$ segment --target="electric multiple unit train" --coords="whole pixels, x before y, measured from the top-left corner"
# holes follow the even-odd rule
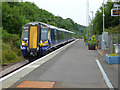
[[[75,39],[74,36],[74,32],[69,31],[61,28],[58,28],[54,26],[50,25],[40,22],[31,22],[29,23],[24,26],[23,25],[22,35],[21,46],[20,46],[23,56],[25,57],[34,56],[32,57],[37,56],[43,56],[50,52],[52,49],[56,48],[56,47],[71,41]]]

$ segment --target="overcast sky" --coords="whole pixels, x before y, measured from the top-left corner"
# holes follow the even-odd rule
[[[86,20],[87,20],[86,18],[87,10],[86,12],[87,8],[87,0],[24,0],[27,1],[34,2],[38,7],[46,10],[52,13],[57,16],[60,16],[65,19],[65,18],[69,18],[73,19],[73,21],[79,24],[87,26],[85,25],[87,25]],[[102,4],[103,2],[103,0],[89,0],[89,11],[92,11],[94,12],[94,17],[96,12]],[[91,17],[92,19],[92,13],[90,12],[89,14]]]

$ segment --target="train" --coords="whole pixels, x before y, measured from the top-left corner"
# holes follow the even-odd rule
[[[23,26],[22,32],[21,43],[20,47],[22,52],[22,55],[26,58],[28,57],[43,56],[47,54],[54,49],[59,46],[65,44],[74,40],[75,40],[74,35],[75,33],[71,31],[65,30],[66,29],[56,27],[42,22],[31,22]]]

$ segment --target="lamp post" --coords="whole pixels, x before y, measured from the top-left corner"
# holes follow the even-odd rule
[[[106,47],[104,34],[104,15],[105,17],[104,10],[104,1],[106,0],[103,0],[103,28],[102,41],[102,50],[106,50]]]
[[[104,0],[103,1],[103,32],[104,34],[104,15],[105,17],[104,10]],[[105,35],[103,35],[103,36],[104,36]]]
[[[93,34],[93,21],[92,23],[92,36]],[[91,11],[92,15],[92,21],[93,19],[93,11]]]
[[[88,39],[89,37],[88,38],[89,34],[89,0],[87,0],[87,4],[86,13],[86,20],[87,30],[86,34],[87,32],[87,35],[86,35]]]
[[[89,17],[89,41],[90,39],[90,26],[91,20],[89,15]]]

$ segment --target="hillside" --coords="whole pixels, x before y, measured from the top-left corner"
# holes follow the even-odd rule
[[[59,16],[55,16],[51,13],[45,10],[41,9],[38,8],[34,3],[26,2],[22,3],[18,2],[10,2],[8,3],[3,3],[2,6],[2,12],[3,10],[2,15],[3,17],[2,18],[3,20],[2,21],[3,27],[8,33],[21,34],[21,30],[22,26],[29,22],[34,21],[38,21],[38,17],[40,17],[40,21],[48,24],[56,26],[62,28],[72,31],[77,32],[81,32],[81,28],[85,28],[84,26],[80,25],[79,25],[76,23],[71,19],[70,18],[64,19],[63,18]]]
[[[22,26],[30,22],[34,21],[38,21],[38,17],[40,17],[40,21],[48,24],[52,25],[69,30],[74,32],[77,34],[74,36],[79,37],[82,32],[83,34],[83,30],[87,27],[85,27],[76,23],[71,19],[70,18],[64,19],[63,18],[59,16],[55,16],[51,13],[45,10],[41,9],[38,8],[34,3],[26,2],[3,2],[2,5],[2,63],[12,63],[20,61],[23,58],[20,50],[20,46],[21,40],[20,40],[22,28]]]

